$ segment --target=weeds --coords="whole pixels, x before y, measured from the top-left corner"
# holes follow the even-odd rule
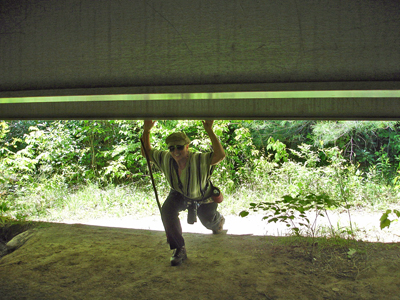
[[[376,198],[377,190],[394,190],[391,187],[380,181],[377,174],[363,174],[353,165],[347,165],[338,148],[333,148],[321,150],[330,164],[326,166],[317,166],[318,156],[308,147],[299,147],[299,151],[291,151],[300,158],[301,162],[289,161],[282,163],[279,168],[271,168],[271,163],[264,162],[265,168],[269,170],[269,188],[270,193],[280,194],[278,199],[272,199],[250,202],[247,210],[243,210],[239,215],[245,217],[251,212],[256,213],[261,211],[265,213],[264,219],[269,223],[274,222],[281,222],[286,225],[309,261],[315,263],[322,255],[329,256],[327,253],[323,254],[321,245],[326,243],[338,250],[331,255],[353,261],[354,266],[358,266],[354,259],[360,257],[361,251],[356,241],[357,225],[353,224],[350,209],[354,205],[368,205],[363,199],[368,191],[370,199],[375,199],[369,203],[376,206]],[[337,223],[336,227],[332,224],[329,213],[336,209],[346,210],[350,226],[344,227]],[[385,203],[392,201],[393,197],[381,197],[380,202]],[[324,227],[320,226],[319,222],[321,218],[326,218],[328,225]],[[287,194],[281,194],[285,189]],[[259,168],[264,167],[260,163]],[[384,222],[388,222],[386,217]]]
[[[10,210],[9,204],[0,198],[0,243],[4,244],[5,243],[13,238],[13,237],[29,228],[31,225],[30,223],[25,221],[25,217],[19,213],[15,219],[9,215]],[[1,250],[0,253],[1,254]]]
[[[341,203],[331,199],[325,194],[319,195],[309,194],[304,196],[300,195],[293,197],[289,195],[284,196],[282,200],[272,202],[250,203],[250,210],[257,213],[260,209],[264,211],[268,214],[262,218],[269,223],[284,222],[295,236],[303,236],[311,238],[309,243],[309,257],[311,261],[313,260],[315,247],[315,240],[318,235],[319,228],[318,225],[318,219],[321,217],[326,217],[330,224],[329,228],[332,236],[335,236],[334,228],[329,219],[328,210],[329,210],[341,207]],[[250,212],[246,211],[242,211],[239,215],[243,217],[247,216]]]
[[[0,202],[0,226],[2,226],[5,222],[8,219],[5,217],[5,213],[9,210],[8,204],[4,202]]]

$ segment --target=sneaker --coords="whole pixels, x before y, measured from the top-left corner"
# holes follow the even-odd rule
[[[219,225],[216,228],[212,230],[213,232],[213,234],[218,234],[222,232],[223,230],[223,226],[225,223],[225,219],[222,215],[221,218]]]
[[[183,247],[175,249],[174,252],[173,256],[171,258],[171,266],[177,266],[181,264],[187,257],[186,250],[186,249],[183,245]]]

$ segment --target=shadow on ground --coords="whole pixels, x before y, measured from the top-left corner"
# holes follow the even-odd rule
[[[0,259],[0,299],[182,299],[400,299],[400,244],[359,243],[350,249],[345,245],[327,246],[321,242],[315,244],[315,252],[311,259],[308,248],[290,238],[280,237],[219,235],[190,233],[184,234],[188,251],[188,260],[180,267],[170,267],[169,258],[172,253],[166,243],[164,232],[156,231],[94,226],[75,224],[43,223],[36,227],[30,239],[20,248]]]

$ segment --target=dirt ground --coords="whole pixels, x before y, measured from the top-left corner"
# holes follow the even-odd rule
[[[315,243],[313,257],[303,240],[290,237],[221,234],[215,235],[208,233],[184,233],[189,258],[179,267],[170,267],[169,258],[172,253],[166,243],[164,231],[109,227],[78,224],[42,223],[36,227],[31,237],[22,247],[0,259],[0,299],[217,299],[400,299],[400,243],[360,242],[349,244],[345,242],[337,244],[320,240]]]

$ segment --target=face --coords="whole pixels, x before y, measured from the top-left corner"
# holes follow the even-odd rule
[[[170,153],[174,159],[174,160],[178,162],[182,160],[182,159],[186,159],[188,156],[189,148],[189,144],[185,145],[184,144],[183,148],[178,146],[175,146],[172,152],[170,148]],[[182,148],[181,150],[177,148]]]

